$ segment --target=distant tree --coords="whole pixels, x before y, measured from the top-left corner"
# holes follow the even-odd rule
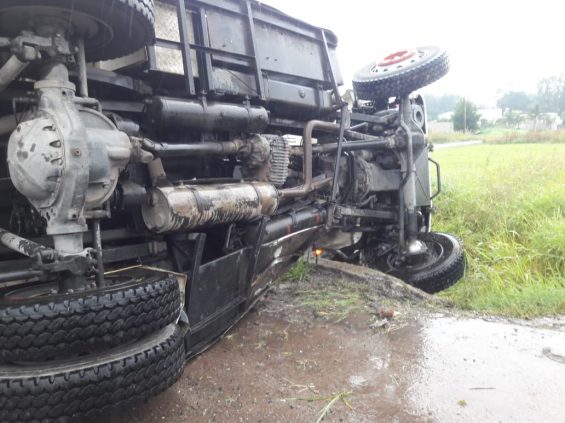
[[[488,128],[493,126],[491,122],[489,120],[485,118],[481,118],[480,121],[480,128],[483,129]]]
[[[508,91],[504,92],[497,102],[497,106],[503,109],[507,109],[512,112],[513,111],[526,111],[530,110],[533,105],[535,101],[535,96],[534,96],[522,91]]]
[[[425,96],[426,105],[427,113],[429,120],[437,120],[439,115],[445,113],[450,112],[454,110],[455,106],[461,97],[458,95],[453,94],[437,95],[432,95],[430,94]]]
[[[508,112],[504,114],[503,119],[504,124],[509,128],[516,129],[518,129],[520,125],[524,120],[524,115],[518,112]]]
[[[561,75],[559,76],[553,76],[541,79],[538,85],[538,96],[541,112],[550,112],[561,113],[565,111],[565,75]]]
[[[454,128],[457,131],[474,131],[478,129],[479,125],[480,114],[478,112],[478,107],[471,102],[462,98],[455,106],[453,118]]]

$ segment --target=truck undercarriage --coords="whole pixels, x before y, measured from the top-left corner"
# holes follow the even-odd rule
[[[180,376],[184,360],[198,354],[240,319],[263,295],[273,281],[314,245],[336,259],[365,264],[393,274],[431,293],[455,283],[462,276],[466,262],[459,241],[450,235],[431,232],[432,200],[440,191],[439,165],[429,159],[424,100],[411,93],[446,74],[449,60],[441,49],[425,47],[395,53],[359,72],[354,79],[355,97],[349,104],[340,95],[341,78],[336,55],[337,39],[331,32],[294,19],[266,5],[250,0],[23,0],[0,0],[0,139],[4,156],[0,169],[0,421],[46,421],[82,418],[145,400],[170,386]],[[430,162],[437,171],[437,193],[430,188]]]

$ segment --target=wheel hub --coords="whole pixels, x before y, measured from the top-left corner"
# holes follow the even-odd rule
[[[407,254],[410,256],[419,256],[425,254],[427,251],[427,247],[425,243],[419,240],[415,240],[410,242],[409,242],[407,246]]]
[[[389,254],[386,258],[386,260],[389,271],[400,268],[409,269],[412,271],[418,271],[434,264],[443,254],[443,246],[439,243],[433,241],[426,243],[419,241],[417,241],[422,243],[425,250],[420,254],[408,255],[407,256],[396,253]]]
[[[382,67],[387,67],[392,65],[397,64],[410,59],[415,56],[416,56],[417,52],[415,51],[402,50],[391,54],[385,57],[382,62],[378,63],[377,62],[377,66]]]

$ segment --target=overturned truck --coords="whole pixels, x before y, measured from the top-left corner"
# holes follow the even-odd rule
[[[340,95],[342,80],[336,56],[337,39],[332,32],[306,24],[254,0],[0,0],[0,133],[3,157],[0,173],[0,422],[79,419],[142,401],[166,389],[180,376],[185,360],[201,352],[245,314],[262,297],[272,281],[314,245],[335,258],[379,268],[431,293],[455,283],[463,274],[465,262],[461,246],[454,236],[431,232],[432,199],[440,192],[439,165],[429,158],[424,100],[412,92],[442,77],[448,70],[448,55],[438,48],[424,47],[397,52],[360,70],[353,82],[355,95],[348,104]],[[438,180],[433,193],[430,181],[430,163]]]

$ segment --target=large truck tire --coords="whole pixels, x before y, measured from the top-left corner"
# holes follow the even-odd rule
[[[180,297],[179,286],[176,278],[159,275],[145,278],[142,282],[129,278],[124,281],[118,278],[116,283],[105,288],[69,294],[49,295],[49,285],[41,285],[4,292],[0,300],[0,362],[27,361],[41,361],[110,348],[134,341],[159,330],[178,319],[180,312]],[[46,291],[48,295],[40,295]]]
[[[358,100],[381,101],[393,97],[405,96],[438,80],[449,72],[449,59],[447,53],[438,47],[432,46],[426,46],[410,50],[399,51],[388,56],[378,63],[373,62],[367,65],[356,73],[353,79],[353,86]]]
[[[405,263],[398,265],[395,260],[395,252],[377,258],[374,262],[370,263],[372,267],[398,278],[411,285],[428,293],[436,293],[448,288],[453,285],[463,277],[466,269],[466,261],[463,248],[458,239],[449,234],[431,232],[419,234],[418,239],[426,244],[428,251],[419,261],[412,263]]]
[[[46,363],[39,365],[0,365],[0,421],[5,423],[16,422],[47,422],[82,421],[87,418],[120,410],[141,403],[163,391],[176,382],[182,373],[184,362],[184,340],[182,332],[177,325],[173,324],[136,343],[110,350],[102,354],[85,356],[73,361]]]
[[[155,19],[153,0],[0,0],[0,35],[14,37],[19,35],[22,30],[31,30],[34,23],[40,24],[41,19],[56,19],[67,24],[72,36],[84,36],[87,61],[92,62],[117,58],[124,56],[153,43],[155,35],[154,25]]]

